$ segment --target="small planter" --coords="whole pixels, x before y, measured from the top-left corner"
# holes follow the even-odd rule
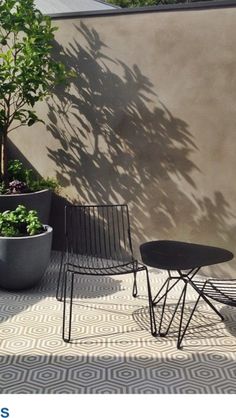
[[[38,235],[21,237],[0,237],[0,287],[7,290],[21,290],[32,287],[39,282],[45,271],[48,265],[50,258],[52,239],[52,227],[45,225],[46,231]]]
[[[44,224],[48,224],[50,212],[51,204],[52,191],[50,189],[47,189],[36,192],[18,194],[0,195],[0,212],[8,210],[13,210],[20,204],[25,206],[29,210],[36,210],[38,214],[40,221]]]

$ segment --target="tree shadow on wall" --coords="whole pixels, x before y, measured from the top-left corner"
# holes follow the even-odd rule
[[[57,44],[55,50],[56,54],[63,52],[67,65],[78,74],[72,85],[66,92],[57,90],[53,100],[48,101],[49,130],[57,142],[57,149],[48,148],[48,154],[57,167],[57,178],[63,187],[73,186],[74,201],[78,203],[128,203],[131,210],[132,235],[137,249],[140,242],[153,238],[190,239],[192,231],[198,231],[201,225],[207,222],[207,202],[196,197],[197,191],[192,175],[198,168],[194,163],[194,153],[198,151],[187,124],[182,120],[173,116],[158,98],[151,81],[143,74],[137,65],[130,67],[120,60],[111,58],[109,54],[109,48],[102,40],[97,32],[82,23],[77,28],[77,37],[64,49]],[[219,217],[223,216],[226,223],[228,214],[225,210]],[[222,201],[224,196],[219,192]],[[222,206],[227,207],[227,202]]]

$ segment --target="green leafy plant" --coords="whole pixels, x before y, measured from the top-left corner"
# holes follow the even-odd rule
[[[37,179],[29,184],[30,189],[32,192],[46,189],[50,189],[56,192],[57,191],[59,190],[59,185],[57,180],[56,179],[47,177],[48,178]]]
[[[20,181],[24,182],[26,181],[27,171],[24,167],[22,163],[18,160],[10,160],[8,163],[8,175],[9,181],[17,180]]]
[[[7,193],[7,188],[4,181],[3,181],[1,182],[0,183],[0,194],[3,194]]]
[[[45,229],[39,219],[36,211],[32,210],[28,211],[23,205],[18,205],[16,209],[12,211],[8,210],[0,213],[0,236],[5,237],[30,236],[42,233]]]
[[[8,164],[8,182],[9,180],[8,187],[4,185],[3,181],[2,190],[0,185],[0,194],[4,194],[25,193],[39,191],[45,189],[50,189],[56,192],[59,190],[59,185],[56,179],[52,178],[40,178],[34,173],[32,169],[26,169],[22,163],[18,160],[10,160]]]
[[[107,2],[121,7],[124,8],[142,7],[149,6],[154,6],[168,4],[172,4],[182,2],[187,2],[187,0],[107,0]]]
[[[0,169],[2,179],[7,179],[8,175],[7,170],[8,161],[7,152],[7,142],[9,132],[21,126],[27,125],[31,126],[37,122],[44,122],[38,118],[34,108],[35,104],[39,101],[52,94],[54,87],[59,84],[65,82],[72,73],[68,72],[65,68],[64,64],[55,60],[52,56],[52,43],[54,39],[54,33],[57,28],[52,27],[51,20],[48,16],[44,16],[34,5],[34,0],[1,0],[0,3]]]

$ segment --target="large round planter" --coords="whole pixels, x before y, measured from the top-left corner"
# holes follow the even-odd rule
[[[45,225],[46,231],[38,235],[23,237],[0,237],[0,288],[8,290],[20,290],[32,287],[40,280],[49,264],[52,240],[52,227]]]
[[[52,191],[47,189],[36,192],[20,194],[0,195],[0,212],[8,210],[14,210],[20,204],[25,206],[29,210],[36,210],[38,214],[40,221],[44,224],[48,224],[50,212]]]

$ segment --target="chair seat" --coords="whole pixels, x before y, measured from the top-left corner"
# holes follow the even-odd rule
[[[78,274],[91,275],[115,275],[131,273],[139,271],[145,270],[144,265],[135,261],[127,261],[127,263],[122,262],[118,260],[109,259],[105,259],[93,257],[79,256],[76,261],[70,260],[71,261],[65,264],[69,272],[70,271]]]
[[[221,303],[232,306],[236,306],[236,280],[232,279],[208,279],[204,288],[204,294],[210,298]],[[200,289],[202,288],[204,281],[205,283],[206,278],[196,277],[193,281],[196,286]]]

